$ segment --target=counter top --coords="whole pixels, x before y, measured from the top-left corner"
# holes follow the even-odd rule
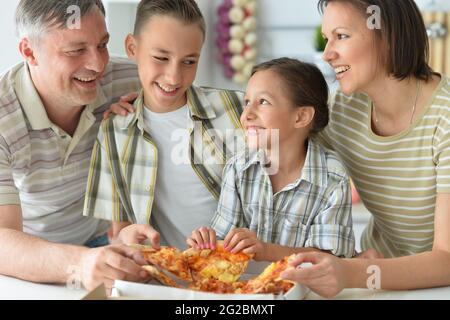
[[[74,289],[70,289],[62,285],[56,285],[38,284],[0,275],[0,300],[78,300],[84,297],[87,292],[82,289],[78,290]],[[446,300],[450,299],[450,287],[403,291],[393,291],[358,289],[345,289],[333,299],[340,300],[388,300],[392,299],[403,300],[410,300],[414,299],[421,300]],[[321,300],[323,298],[311,292],[306,296],[306,300]]]

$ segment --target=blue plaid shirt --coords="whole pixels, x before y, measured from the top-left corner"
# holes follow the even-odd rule
[[[255,232],[261,241],[274,243],[292,247],[313,247],[321,250],[330,251],[337,256],[353,257],[355,242],[352,226],[351,207],[351,192],[349,179],[341,162],[332,154],[313,141],[309,140],[305,163],[300,176],[295,182],[288,185],[278,192],[273,194],[271,182],[265,165],[264,152],[242,153],[231,159],[226,165],[224,169],[221,193],[218,208],[212,220],[211,227],[215,229],[218,237],[223,239],[233,227],[247,228]]]

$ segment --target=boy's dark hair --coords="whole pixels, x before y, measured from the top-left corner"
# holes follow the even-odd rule
[[[402,80],[411,76],[423,80],[428,81],[434,73],[428,64],[429,58],[429,43],[425,25],[421,14],[414,0],[319,0],[318,5],[319,10],[322,14],[327,5],[331,2],[338,2],[350,4],[364,16],[368,18],[367,10],[369,6],[376,6],[380,9],[381,21],[381,29],[374,29],[381,48],[386,48],[386,54],[382,55],[383,62],[386,66],[388,74],[394,76],[397,80]]]
[[[320,70],[315,65],[299,61],[299,60],[284,57],[275,59],[256,65],[252,70],[252,75],[260,71],[269,70],[274,72],[279,75],[284,83],[290,99],[296,106],[309,106],[314,107],[315,113],[311,129],[310,134],[315,134],[319,132],[327,126],[329,120],[328,99],[328,86]]]
[[[187,24],[198,23],[199,26],[205,37],[206,33],[206,27],[204,18],[197,4],[194,0],[143,0],[138,4],[134,30],[135,37],[139,35],[143,26],[154,16],[160,15],[163,16],[169,16],[180,20]]]

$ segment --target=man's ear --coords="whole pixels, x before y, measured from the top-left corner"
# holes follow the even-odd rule
[[[22,38],[19,44],[19,51],[22,56],[27,62],[29,65],[33,66],[37,66],[38,64],[37,60],[35,56],[35,50],[34,46],[28,38]]]
[[[297,107],[295,126],[295,128],[304,128],[311,124],[314,118],[315,112],[315,111],[314,107],[308,106]]]
[[[128,34],[125,40],[125,47],[127,55],[130,59],[135,60],[136,57],[137,41],[134,35],[130,34]]]

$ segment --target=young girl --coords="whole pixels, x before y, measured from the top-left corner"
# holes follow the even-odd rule
[[[328,88],[322,74],[315,66],[291,59],[283,58],[262,63],[254,68],[245,95],[245,107],[241,117],[241,122],[246,134],[249,152],[244,152],[231,159],[224,169],[222,187],[218,208],[209,228],[203,227],[193,231],[187,241],[188,245],[197,248],[215,248],[216,236],[223,239],[225,248],[233,253],[239,251],[255,254],[255,260],[275,261],[292,253],[315,250],[323,250],[338,256],[351,257],[354,253],[354,236],[352,228],[350,187],[347,175],[342,165],[335,156],[326,151],[310,138],[324,128],[328,122]]]

